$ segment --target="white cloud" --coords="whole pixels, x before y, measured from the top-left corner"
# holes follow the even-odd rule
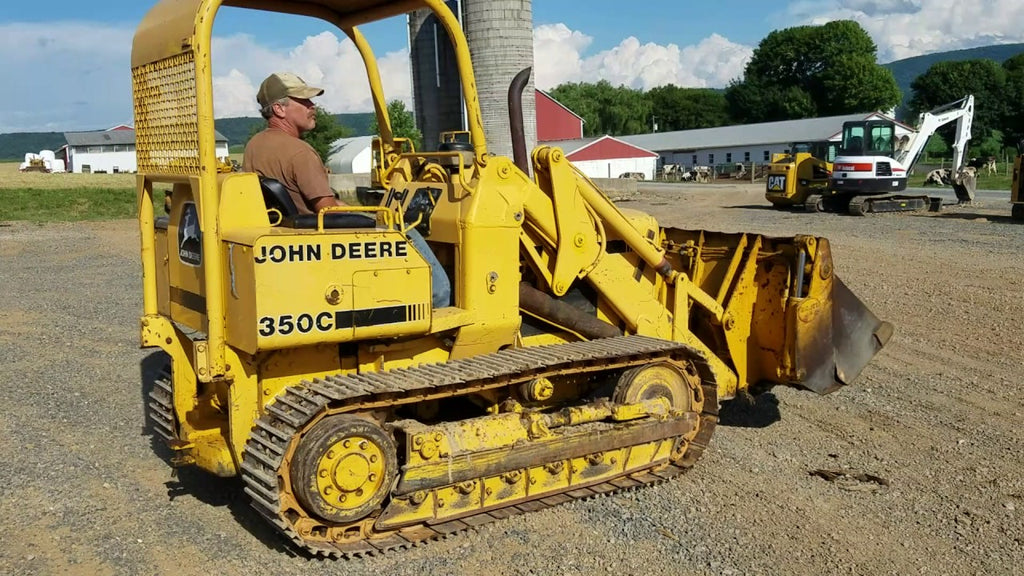
[[[0,77],[7,78],[17,87],[0,107],[0,132],[33,131],[58,131],[106,127],[114,124],[132,121],[129,60],[133,30],[97,24],[66,22],[10,23],[0,25]]]
[[[287,51],[275,52],[259,45],[251,36],[241,35],[215,39],[213,46],[214,59],[215,113],[216,117],[253,116],[259,112],[255,98],[259,85],[266,76],[276,71],[290,71],[302,77],[307,83],[324,88],[326,93],[315,100],[324,108],[334,113],[363,112],[372,110],[372,103],[362,59],[354,45],[347,37],[342,39],[329,31],[307,38],[299,46]],[[378,60],[385,95],[389,99],[400,99],[411,105],[411,81],[408,69],[408,52],[402,50],[382,55]]]
[[[1003,43],[1024,42],[1024,27],[1019,26],[1024,19],[1024,3],[1019,0],[975,0],[968,2],[961,0],[834,0],[830,2],[795,2],[790,4],[789,11],[796,21],[818,24],[837,19],[850,19],[859,22],[878,44],[880,61],[891,61],[929,53]]]
[[[0,132],[97,129],[132,120],[129,60],[134,27],[84,22],[0,23],[0,77],[15,79],[18,89],[0,108]],[[562,23],[535,27],[536,85],[547,89],[564,82],[604,80],[646,90],[667,83],[695,87],[721,87],[741,75],[752,49],[712,32],[698,42],[686,45],[645,43],[631,35],[610,49],[593,52],[593,37]],[[784,26],[849,18],[860,22],[876,41],[882,62],[926,53],[999,43],[1024,42],[1024,0],[790,0]],[[251,36],[239,35],[214,38],[215,114],[220,117],[257,115],[255,93],[263,77],[276,70],[291,70],[327,91],[318,101],[332,112],[364,112],[372,109],[361,58],[351,41],[342,36],[326,32],[310,37],[294,48],[272,49]],[[379,64],[387,97],[411,103],[411,80],[406,49],[380,55]]]
[[[742,75],[743,69],[752,52],[751,48],[732,42],[717,34],[713,34],[694,45],[681,48],[675,44],[661,45],[653,43],[642,44],[637,38],[630,36],[613,48],[586,57],[584,53],[592,42],[592,38],[578,31],[573,31],[563,24],[537,26],[534,37],[534,53],[544,58],[535,57],[537,72],[536,85],[542,89],[548,89],[565,82],[593,82],[604,79],[615,85],[625,85],[645,90],[670,83],[688,87],[723,87],[731,80]]]

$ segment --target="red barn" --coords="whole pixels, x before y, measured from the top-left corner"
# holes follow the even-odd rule
[[[653,152],[633,145],[613,137],[606,135],[605,136],[548,143],[562,149],[568,159],[587,176],[593,178],[615,178],[642,174],[644,179],[650,180],[654,178],[659,155]]]
[[[584,119],[560,103],[544,91],[535,89],[537,129],[537,142],[546,142],[562,140],[570,140],[583,138]]]

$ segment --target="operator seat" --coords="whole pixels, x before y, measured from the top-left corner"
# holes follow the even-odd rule
[[[300,214],[289,192],[280,181],[272,178],[260,176],[259,179],[264,201],[269,214],[272,210],[280,213],[280,218],[275,225],[284,227],[302,229],[312,229],[317,227],[318,214]],[[376,228],[376,218],[364,213],[344,212],[329,212],[324,215],[324,229],[331,229]],[[272,221],[277,220],[271,215]]]
[[[460,152],[461,163],[454,158],[448,159],[447,167],[451,173],[456,173],[460,170],[460,165],[471,165],[475,157],[473,145],[469,142],[455,141],[450,142],[444,142],[439,145],[438,152]]]
[[[854,136],[849,139],[849,145],[850,153],[855,155],[859,155],[863,154],[863,139],[858,136]]]

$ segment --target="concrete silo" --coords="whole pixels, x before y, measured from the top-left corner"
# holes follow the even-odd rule
[[[472,56],[485,133],[490,153],[512,156],[507,99],[508,87],[515,75],[524,68],[533,66],[532,0],[453,0],[446,2],[462,23]],[[465,129],[464,111],[454,58],[447,36],[430,13],[421,11],[409,17],[414,104],[417,123],[423,133],[425,148],[435,150],[441,131]],[[524,123],[528,152],[536,145],[536,110],[532,75],[523,97]]]

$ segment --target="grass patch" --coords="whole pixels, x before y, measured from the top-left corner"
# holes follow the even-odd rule
[[[0,189],[0,221],[63,222],[124,219],[137,217],[136,192],[133,188],[103,189],[91,188],[49,189],[26,188],[24,189]],[[162,206],[163,194],[154,193],[155,203]]]

